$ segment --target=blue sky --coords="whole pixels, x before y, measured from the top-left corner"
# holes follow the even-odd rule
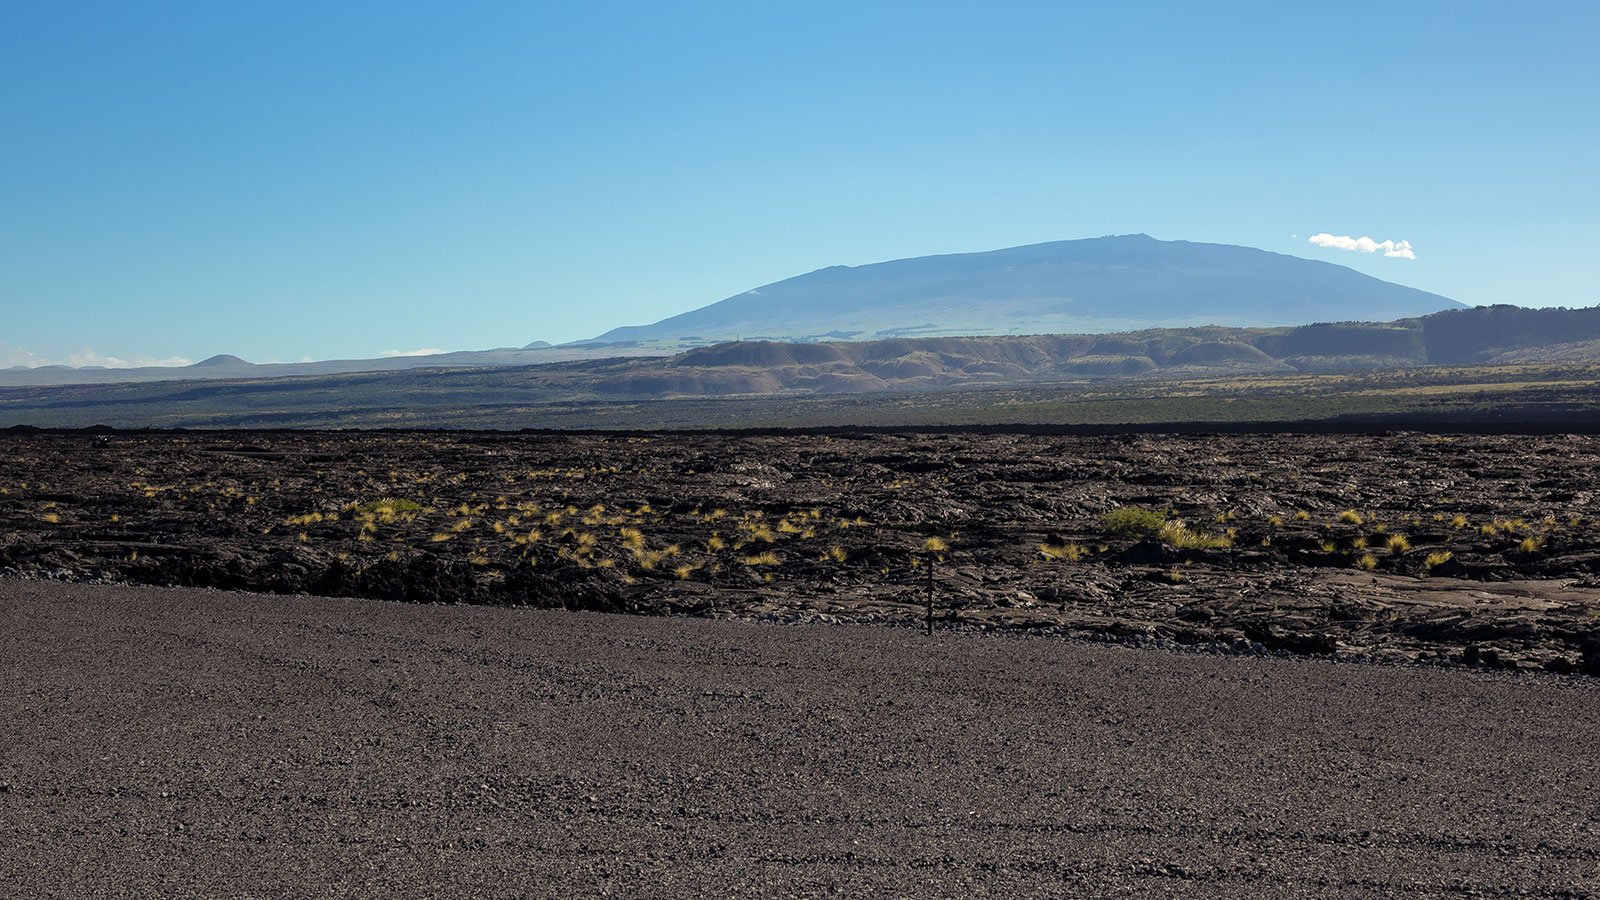
[[[1120,233],[1237,244],[1330,261],[1470,303],[1585,306],[1600,303],[1599,53],[1600,5],[1583,3],[1236,4],[892,3],[180,2],[14,2],[0,8],[0,365],[196,359],[227,351],[255,361],[365,357],[424,348],[475,349],[587,338],[619,325],[649,322],[820,267]],[[1313,245],[1317,234],[1411,242],[1415,260]]]

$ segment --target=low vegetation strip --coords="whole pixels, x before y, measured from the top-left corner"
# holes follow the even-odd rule
[[[642,429],[1040,426],[1277,427],[1344,429],[1382,426],[1469,429],[1594,431],[1600,418],[1600,368],[1592,360],[1558,365],[1445,365],[1272,374],[1233,370],[1170,370],[1138,377],[1103,377],[1050,370],[1033,371],[1011,378],[924,376],[865,382],[856,377],[790,382],[772,372],[742,367],[696,372],[651,360],[603,360],[581,365],[413,371],[287,378],[0,389],[0,427],[317,428]]]

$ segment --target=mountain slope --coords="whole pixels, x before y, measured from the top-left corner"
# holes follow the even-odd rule
[[[1158,240],[1142,234],[1046,243],[986,252],[903,259],[856,267],[836,266],[770,284],[650,325],[617,328],[594,339],[598,342],[657,342],[696,346],[750,338],[800,341],[955,335],[1098,333],[1209,324],[1254,327],[1355,320],[1386,321],[1461,307],[1448,298],[1376,279],[1342,266],[1239,246]]]

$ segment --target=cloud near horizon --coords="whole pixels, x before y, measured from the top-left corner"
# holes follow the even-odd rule
[[[413,350],[405,351],[394,349],[380,351],[381,355],[385,357],[412,357],[438,355],[448,351],[438,348],[422,348]]]
[[[190,358],[175,356],[160,359],[143,356],[136,356],[125,359],[113,356],[105,356],[88,348],[69,354],[66,364],[78,367],[91,366],[101,366],[110,368],[161,367],[178,367],[192,365],[194,361]]]
[[[37,367],[52,365],[65,365],[74,367],[97,366],[108,368],[177,367],[192,365],[193,359],[176,356],[161,358],[138,356],[126,358],[104,355],[87,348],[71,353],[64,359],[52,359],[20,347],[0,344],[0,367],[22,366]]]
[[[1393,258],[1416,259],[1411,243],[1407,240],[1395,241],[1390,240],[1376,241],[1367,236],[1356,238],[1348,236],[1338,236],[1327,233],[1318,233],[1307,239],[1318,246],[1366,253],[1370,254],[1382,250],[1385,257]]]

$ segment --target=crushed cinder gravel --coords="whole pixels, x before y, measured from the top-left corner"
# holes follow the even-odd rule
[[[1584,677],[1170,652],[1006,635],[849,626],[804,626],[0,580],[0,897],[1349,897],[1600,897],[1600,685]]]

